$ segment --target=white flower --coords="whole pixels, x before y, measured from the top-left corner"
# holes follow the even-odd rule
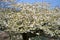
[[[35,33],[38,35],[39,35],[39,33]]]
[[[33,27],[33,24],[31,24],[30,27]]]

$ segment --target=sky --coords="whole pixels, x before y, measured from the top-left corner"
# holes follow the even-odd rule
[[[60,0],[17,0],[17,2],[22,3],[20,2],[26,3],[30,3],[41,2],[45,2],[50,3],[51,7],[54,7],[59,6],[60,8]]]

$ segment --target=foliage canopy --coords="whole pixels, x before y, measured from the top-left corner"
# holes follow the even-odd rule
[[[42,6],[40,5],[40,3],[36,3],[36,4],[28,4],[28,3],[24,4],[23,3],[18,5],[18,7],[20,7],[20,10],[18,12],[15,12],[13,10],[11,11],[0,12],[0,29],[2,29],[3,30],[4,29],[4,31],[14,31],[19,33],[20,32],[20,33],[24,33],[25,32],[26,33],[26,32],[34,32],[36,30],[40,29],[40,30],[43,30],[44,34],[49,35],[52,37],[52,36],[57,36],[60,37],[60,12],[59,11],[60,11],[60,9],[55,9],[51,11],[51,10],[45,7],[45,6],[43,6],[44,8],[42,8]],[[59,12],[56,12],[56,10]],[[5,29],[4,28],[5,28]],[[40,33],[39,33],[40,34]],[[42,34],[43,35],[43,34]]]

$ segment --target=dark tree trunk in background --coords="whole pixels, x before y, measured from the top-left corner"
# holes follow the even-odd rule
[[[27,33],[23,33],[22,36],[23,36],[23,40],[29,40],[28,34]]]
[[[28,33],[24,33],[22,34],[23,40],[29,40],[29,38],[37,36],[35,33],[27,32]]]

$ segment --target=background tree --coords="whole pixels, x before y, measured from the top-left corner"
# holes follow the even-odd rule
[[[0,0],[0,9],[1,11],[10,10],[11,11],[13,7],[10,5],[15,4],[16,4],[16,0]]]

